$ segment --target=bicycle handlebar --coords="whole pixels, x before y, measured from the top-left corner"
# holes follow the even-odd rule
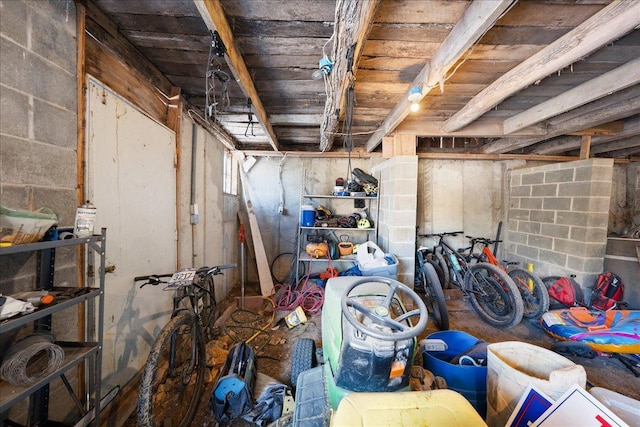
[[[448,232],[436,233],[422,234],[418,234],[418,237],[437,237],[452,236],[456,236],[465,232],[463,231],[456,231],[454,232]]]
[[[202,267],[196,270],[196,274],[204,276],[212,275],[216,275],[223,274],[222,270],[238,267],[236,263],[217,266],[211,267]],[[173,273],[168,273],[166,274],[155,274],[151,275],[139,276],[134,277],[134,282],[142,281],[146,281],[148,282],[140,286],[142,287],[148,284],[155,285],[166,282],[161,280],[163,278],[169,278],[173,276]]]
[[[471,240],[472,243],[480,243],[484,244],[489,245],[502,242],[502,240],[493,240],[488,238],[480,237],[476,237],[468,236],[468,235],[464,237],[466,237]]]

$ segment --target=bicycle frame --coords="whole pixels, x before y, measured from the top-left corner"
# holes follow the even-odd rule
[[[150,284],[155,285],[163,284],[167,285],[164,290],[173,290],[171,319],[164,327],[154,342],[142,376],[138,407],[138,419],[140,424],[147,425],[157,416],[165,420],[180,420],[180,425],[185,426],[189,425],[197,408],[202,389],[205,361],[205,343],[210,333],[208,329],[215,315],[215,300],[213,280],[209,281],[209,276],[221,275],[221,270],[235,267],[235,263],[211,268],[184,269],[172,274],[152,275],[135,277],[134,281],[146,281],[140,287]],[[156,413],[154,409],[154,401],[157,390],[157,379],[181,392],[187,392],[190,397],[179,401],[187,404],[177,406],[178,411],[163,412],[160,405]],[[159,369],[160,358],[164,358],[164,367]],[[157,378],[156,373],[164,371],[161,377]]]

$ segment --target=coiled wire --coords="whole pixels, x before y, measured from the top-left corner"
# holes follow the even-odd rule
[[[48,334],[31,334],[17,342],[10,347],[2,361],[0,368],[0,378],[4,379],[14,386],[30,386],[36,383],[42,378],[46,377],[60,368],[64,360],[64,350],[59,345],[55,344],[52,336]]]

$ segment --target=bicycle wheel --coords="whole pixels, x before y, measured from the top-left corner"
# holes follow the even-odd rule
[[[449,265],[445,260],[442,254],[434,250],[433,257],[434,261],[439,265],[443,272],[443,276],[441,281],[443,289],[446,288],[450,288],[451,286],[450,280]]]
[[[155,341],[150,352],[142,376],[138,405],[138,426],[163,426],[167,425],[185,427],[191,424],[200,400],[204,381],[205,357],[205,348],[195,316],[189,312],[183,311],[169,321]]]
[[[436,272],[433,266],[429,263],[425,263],[420,272],[420,277],[421,285],[424,290],[424,296],[421,296],[425,303],[434,323],[439,330],[449,330],[449,320],[444,293]]]
[[[503,271],[494,265],[486,263],[479,263],[470,267],[464,279],[465,290],[469,291],[470,301],[475,311],[484,321],[497,328],[508,329],[519,324],[523,316],[523,303],[518,289],[511,278]]]
[[[513,267],[508,273],[518,288],[520,292],[523,302],[523,316],[526,318],[540,318],[549,308],[549,298],[547,288],[538,276],[521,267]]]
[[[213,331],[214,323],[217,317],[214,281],[213,276],[209,274],[204,281],[203,288],[209,292],[201,291],[200,308],[201,309],[200,313],[202,325],[202,333],[205,344],[213,338]]]

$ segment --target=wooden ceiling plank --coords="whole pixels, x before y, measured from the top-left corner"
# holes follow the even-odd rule
[[[591,151],[592,154],[599,154],[614,151],[636,147],[640,147],[640,136],[633,136],[611,142],[594,146],[592,144]]]
[[[483,148],[483,153],[507,153],[511,151],[523,148],[554,137],[579,130],[589,126],[594,126],[623,118],[631,115],[640,113],[640,93],[636,93],[632,98],[623,98],[620,96],[621,92],[594,102],[596,105],[590,110],[581,111],[570,119],[566,120],[559,115],[554,124],[553,120],[548,127],[548,134],[544,137],[536,137],[516,138],[514,137],[502,138],[485,145]],[[576,109],[569,113],[577,112],[581,109]],[[614,101],[619,98],[622,98],[618,103]]]
[[[553,43],[544,48],[505,74],[477,95],[459,111],[446,121],[445,129],[449,131],[459,130],[473,121],[508,97],[541,79],[592,53],[603,46],[623,36],[634,29],[640,22],[640,2],[615,0],[607,6],[570,32]]]
[[[631,137],[640,135],[640,116],[633,116],[624,120],[624,130],[610,136],[596,136],[592,138],[592,153],[596,151],[596,146],[612,142]],[[576,137],[565,137],[567,138],[556,139],[539,143],[534,148],[531,152],[538,154],[556,154],[580,148],[580,138]]]
[[[579,148],[581,143],[581,137],[577,136],[565,136],[563,137],[542,142],[538,144],[533,148],[532,153],[537,154],[544,155],[548,155],[562,153],[574,149]]]
[[[464,54],[487,30],[491,28],[501,16],[512,4],[511,0],[496,1],[488,2],[480,0],[475,0],[467,8],[458,22],[433,55],[430,62],[427,62],[414,80],[412,86],[421,87],[422,91],[421,99],[425,97],[431,89],[444,80],[447,73]],[[384,122],[373,134],[366,143],[365,150],[371,152],[380,144],[382,137],[387,135],[396,128],[408,114],[410,110],[409,89],[406,92],[387,117]]]
[[[325,82],[329,81],[329,92],[325,104],[324,116],[320,129],[320,151],[331,151],[335,133],[341,115],[344,115],[345,93],[355,75],[367,36],[372,26],[374,15],[381,0],[372,0],[365,2],[354,2],[347,0],[337,0],[334,28],[333,69]],[[348,59],[349,52],[355,44],[352,61]]]
[[[639,154],[640,152],[640,146],[637,145],[635,146],[624,149],[607,152],[606,155],[608,157],[612,157],[616,158],[621,157],[627,157],[632,156],[635,154]]]
[[[637,58],[609,72],[592,79],[569,90],[560,95],[539,104],[532,108],[505,120],[504,125],[504,134],[510,134],[527,126],[557,115],[631,86],[640,82],[640,58]]]
[[[236,46],[235,39],[228,22],[221,4],[219,0],[194,0],[194,1],[208,28],[212,31],[218,31],[219,35],[227,50],[225,59],[233,74],[236,80],[245,94],[252,102],[254,111],[258,121],[269,138],[269,142],[275,151],[279,151],[278,141],[269,121],[268,117],[254,84],[250,74],[240,52]]]

